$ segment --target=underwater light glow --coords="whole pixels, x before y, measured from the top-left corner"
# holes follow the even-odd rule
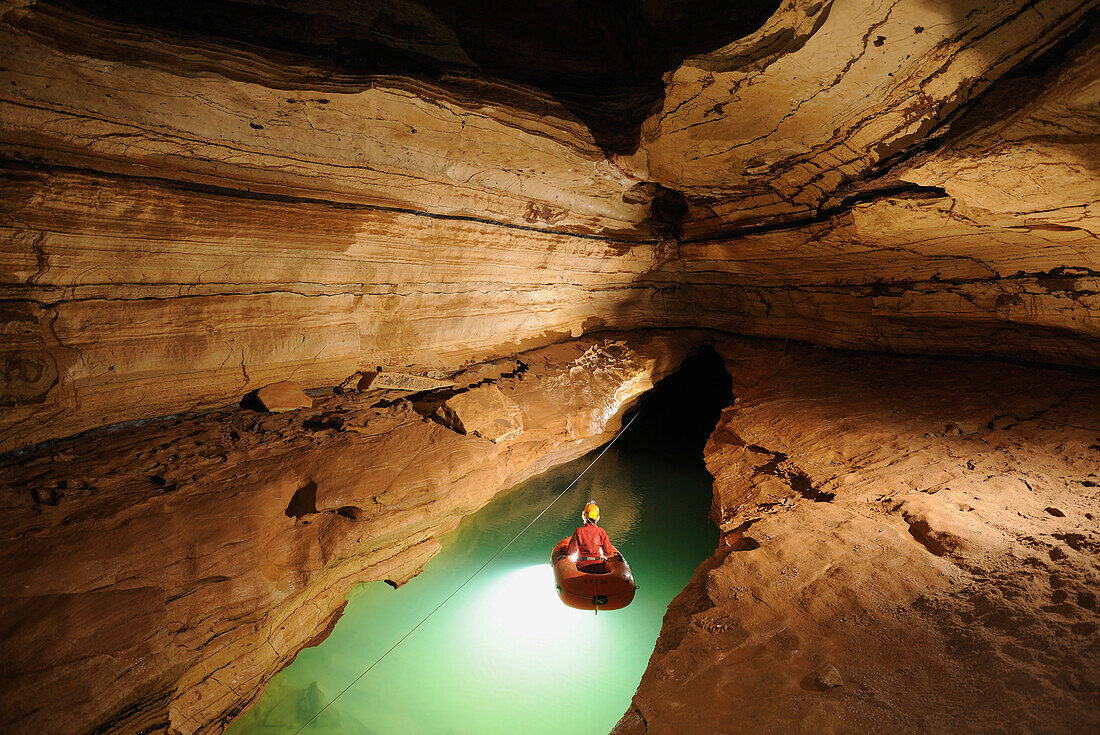
[[[552,569],[547,563],[507,570],[487,580],[466,603],[459,624],[463,634],[457,647],[473,674],[495,681],[507,681],[513,696],[523,696],[535,700],[555,685],[571,680],[582,657],[604,655],[608,636],[604,634],[611,618],[605,614],[601,619],[592,613],[566,607],[556,596]]]
[[[505,644],[537,642],[544,645],[552,645],[582,642],[577,638],[582,633],[591,632],[597,623],[595,614],[566,607],[556,594],[552,567],[548,564],[539,564],[520,568],[496,577],[482,589],[481,593],[469,606],[470,614],[491,624],[492,640]]]
[[[563,466],[498,497],[441,540],[443,549],[418,576],[396,591],[380,581],[364,585],[351,595],[343,617],[325,643],[301,652],[294,663],[270,682],[261,700],[229,729],[230,735],[291,735],[495,554],[499,555],[301,734],[308,735],[558,735],[562,732],[605,735],[627,708],[653,648],[667,604],[688,581],[696,565],[714,549],[717,533],[707,518],[711,479],[699,459],[687,469],[653,453],[623,457],[614,446],[576,487],[564,496],[556,509],[500,554],[500,550],[530,520],[532,508],[541,508],[584,469],[591,457]],[[579,509],[589,497],[600,502],[606,531],[629,560],[640,585],[638,594],[628,608],[598,613],[569,608],[557,597],[549,555],[555,544],[576,529]]]

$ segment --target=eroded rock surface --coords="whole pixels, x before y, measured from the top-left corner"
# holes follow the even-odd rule
[[[261,409],[270,412],[283,412],[312,407],[312,400],[302,389],[299,385],[291,381],[282,381],[264,387],[257,391],[255,398]]]
[[[987,362],[952,362],[861,356],[779,345],[718,340],[734,382],[735,404],[725,410],[706,447],[706,462],[715,479],[714,515],[724,535],[719,550],[671,605],[649,667],[616,735],[731,732],[942,733],[1008,732],[1077,733],[1100,728],[1100,617],[1095,596],[1100,580],[1100,442],[1100,383],[1088,376]]]
[[[673,607],[651,668],[621,732],[936,730],[1096,729],[1096,624],[1095,389],[1086,377],[993,364],[892,361],[807,351],[793,341],[860,350],[1002,357],[1094,369],[1100,364],[1098,0],[804,0],[627,4],[563,2],[494,3],[487,19],[458,2],[154,3],[0,0],[0,448],[5,512],[5,715],[17,731],[216,731],[254,697],[270,675],[334,624],[348,588],[361,579],[407,580],[435,551],[435,537],[499,490],[607,439],[624,407],[688,349],[680,337],[593,338],[529,352],[600,330],[687,327],[782,339],[784,343],[722,342],[740,397],[708,445],[726,545]],[[289,415],[263,415],[219,407],[282,380],[345,390]],[[374,373],[454,378],[446,393],[410,397],[368,390]]]
[[[849,183],[811,187],[815,203],[806,211],[787,203],[768,213],[752,212],[762,196],[742,189],[723,211],[686,219],[682,253],[695,307],[709,326],[740,333],[795,338],[837,347],[922,353],[993,354],[1095,367],[1100,361],[1096,348],[1100,253],[1096,202],[1100,200],[1098,78],[1100,63],[1095,25],[1084,25],[1084,33],[1044,56],[1045,62],[1001,79],[947,124],[937,126],[918,146],[892,160],[877,158],[892,149],[848,144],[858,156],[851,165],[881,167],[873,176],[844,179]],[[820,160],[794,165],[789,161],[758,163],[748,178],[771,190],[814,169],[839,182],[845,166],[830,168]],[[887,84],[911,89],[905,105],[926,104],[925,84],[894,75]],[[930,123],[949,113],[949,106],[930,105],[903,118]],[[813,104],[862,105],[867,101],[848,96]],[[746,147],[787,145],[778,133]],[[824,149],[839,143],[835,139],[801,156],[832,158]],[[801,110],[784,125],[816,123]],[[750,89],[767,85],[767,75],[743,81]],[[935,70],[938,80],[951,66]],[[715,117],[709,127],[728,123]],[[689,132],[704,135],[707,125]]]
[[[57,443],[38,452],[5,458],[0,469],[4,545],[0,557],[8,581],[0,592],[4,624],[2,701],[6,731],[25,733],[141,732],[144,728],[181,733],[218,732],[260,694],[267,680],[304,647],[322,641],[341,614],[348,591],[359,582],[385,579],[399,585],[417,573],[439,548],[436,538],[504,489],[606,442],[617,430],[625,408],[682,362],[695,338],[686,333],[576,340],[521,355],[522,364],[485,365],[453,377],[459,387],[491,388],[518,411],[526,431],[511,439],[498,435],[496,443],[454,431],[432,420],[433,394],[354,393],[317,399],[313,407],[282,414],[264,414],[241,408],[178,418]]]
[[[463,434],[473,434],[497,443],[516,438],[524,430],[522,413],[517,405],[509,399],[494,385],[486,385],[477,387],[448,399],[436,412],[442,422]]]
[[[0,452],[116,422],[225,405],[260,386],[288,378],[308,388],[336,384],[357,370],[450,371],[600,329],[687,326],[809,341],[837,347],[945,354],[991,354],[1082,366],[1100,365],[1097,313],[1097,41],[1095,0],[818,1],[677,6],[652,1],[605,33],[623,43],[548,52],[558,37],[593,38],[610,25],[603,4],[555,3],[555,22],[512,23],[517,14],[545,12],[542,3],[506,7],[483,25],[449,4],[386,2],[355,15],[341,2],[233,3],[233,13],[140,8],[127,4],[10,0],[0,5],[0,181],[0,293],[4,302]],[[539,38],[527,43],[501,33],[510,23]],[[636,152],[625,130],[645,118]]]

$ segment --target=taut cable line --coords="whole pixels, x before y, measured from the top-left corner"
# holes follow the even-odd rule
[[[593,461],[537,515],[510,540],[496,552],[453,591],[371,664],[297,730],[294,735],[299,735],[313,722],[385,658],[408,638],[440,609],[464,588],[482,571],[488,566],[517,540],[533,525],[591,469],[610,448],[626,431],[641,413],[640,409],[621,430],[603,448]]]

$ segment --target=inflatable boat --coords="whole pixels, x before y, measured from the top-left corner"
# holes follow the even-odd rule
[[[623,558],[613,558],[602,562],[602,571],[580,571],[567,555],[569,539],[565,538],[555,546],[551,555],[557,593],[564,604],[575,609],[586,610],[614,610],[626,607],[634,599],[636,587],[630,567]]]

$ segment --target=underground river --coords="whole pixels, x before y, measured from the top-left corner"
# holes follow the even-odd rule
[[[708,351],[693,357],[646,396],[637,421],[541,519],[305,729],[302,733],[397,735],[485,735],[521,732],[527,735],[606,734],[626,710],[652,652],[668,604],[715,548],[718,530],[708,518],[712,479],[703,465],[702,447],[729,395],[729,381],[717,355]],[[414,580],[395,590],[382,581],[358,586],[332,634],[320,646],[302,651],[292,665],[273,678],[260,700],[227,731],[232,735],[294,733],[503,546],[593,461],[599,449],[501,494],[440,539],[443,548]],[[634,601],[626,609],[596,614],[569,609],[557,599],[548,555],[554,544],[577,528],[583,504],[591,498],[601,506],[601,524],[631,565],[639,588]]]

